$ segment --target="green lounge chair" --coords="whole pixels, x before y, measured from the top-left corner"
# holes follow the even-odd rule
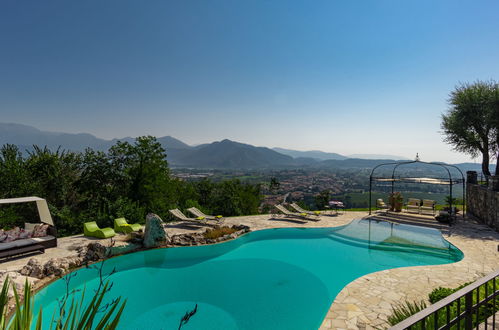
[[[110,238],[114,236],[115,236],[115,232],[112,228],[106,227],[108,228],[99,228],[95,221],[91,222],[84,223],[84,235],[89,237],[104,238]]]
[[[142,227],[141,225],[137,223],[133,224],[128,224],[127,220],[124,218],[118,218],[114,220],[114,231],[117,232],[127,234],[131,232],[138,231],[143,228]]]

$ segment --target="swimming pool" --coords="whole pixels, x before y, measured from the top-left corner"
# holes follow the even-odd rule
[[[315,329],[319,327],[336,295],[351,281],[366,274],[390,268],[451,263],[463,258],[462,252],[445,240],[438,230],[390,223],[362,220],[355,220],[347,226],[331,228],[281,228],[252,232],[235,240],[215,245],[158,249],[135,253],[106,260],[104,270],[109,273],[114,267],[118,271],[110,277],[113,286],[106,299],[121,296],[129,299],[120,323],[120,329],[177,329],[183,315],[198,305],[197,312],[182,329]],[[44,310],[44,322],[48,327],[52,313],[57,306],[56,298],[65,294],[65,282],[59,279],[35,295],[35,311],[42,305]],[[95,269],[80,269],[71,281],[72,288],[82,288],[85,284],[87,293],[98,285],[99,280]]]

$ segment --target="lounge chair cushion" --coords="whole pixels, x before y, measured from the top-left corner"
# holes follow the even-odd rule
[[[206,218],[202,216],[198,216],[197,218],[196,216],[196,220],[203,220]]]
[[[0,251],[8,249],[13,248],[21,247],[34,244],[38,244],[38,243],[54,239],[54,237],[49,235],[43,237],[29,238],[17,240],[5,243],[0,243]]]
[[[143,227],[139,224],[129,224],[125,218],[118,218],[114,220],[114,230],[115,232],[119,232],[127,234],[131,232],[140,230]]]
[[[219,219],[223,217],[222,215],[216,215],[218,216],[214,216]]]

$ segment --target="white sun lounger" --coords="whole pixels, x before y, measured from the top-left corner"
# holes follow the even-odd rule
[[[291,203],[290,206],[298,212],[300,213],[304,213],[309,215],[318,216],[316,217],[320,216],[321,212],[319,211],[312,211],[306,210],[301,207],[297,204],[295,203]]]
[[[285,208],[282,204],[277,204],[279,205],[275,205],[275,208],[282,213],[287,217],[297,218],[303,220],[319,220],[317,219],[311,219],[307,213],[298,213],[292,212]]]
[[[198,209],[194,207],[190,207],[192,208],[187,209],[187,211],[197,217],[202,217],[208,220],[214,220],[220,222],[224,221],[223,220],[223,216],[219,215],[215,216],[211,215],[207,215],[202,212]]]

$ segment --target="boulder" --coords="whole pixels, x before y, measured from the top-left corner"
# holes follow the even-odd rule
[[[63,275],[71,268],[69,260],[66,258],[52,258],[44,264],[43,268],[43,272],[45,276],[50,276],[54,275],[57,276],[61,276]]]
[[[168,238],[163,226],[163,222],[161,218],[155,214],[151,213],[147,215],[144,233],[143,244],[145,248],[149,248],[156,247],[160,246],[166,243]]]
[[[35,258],[31,258],[25,266],[20,270],[20,274],[27,276],[36,278],[40,279],[44,277],[43,267],[40,262],[36,259]]]
[[[80,247],[78,250],[78,257],[82,258],[83,262],[94,261],[98,261],[98,260],[106,258],[108,254],[108,248],[97,242],[92,242],[87,245],[88,246]]]

